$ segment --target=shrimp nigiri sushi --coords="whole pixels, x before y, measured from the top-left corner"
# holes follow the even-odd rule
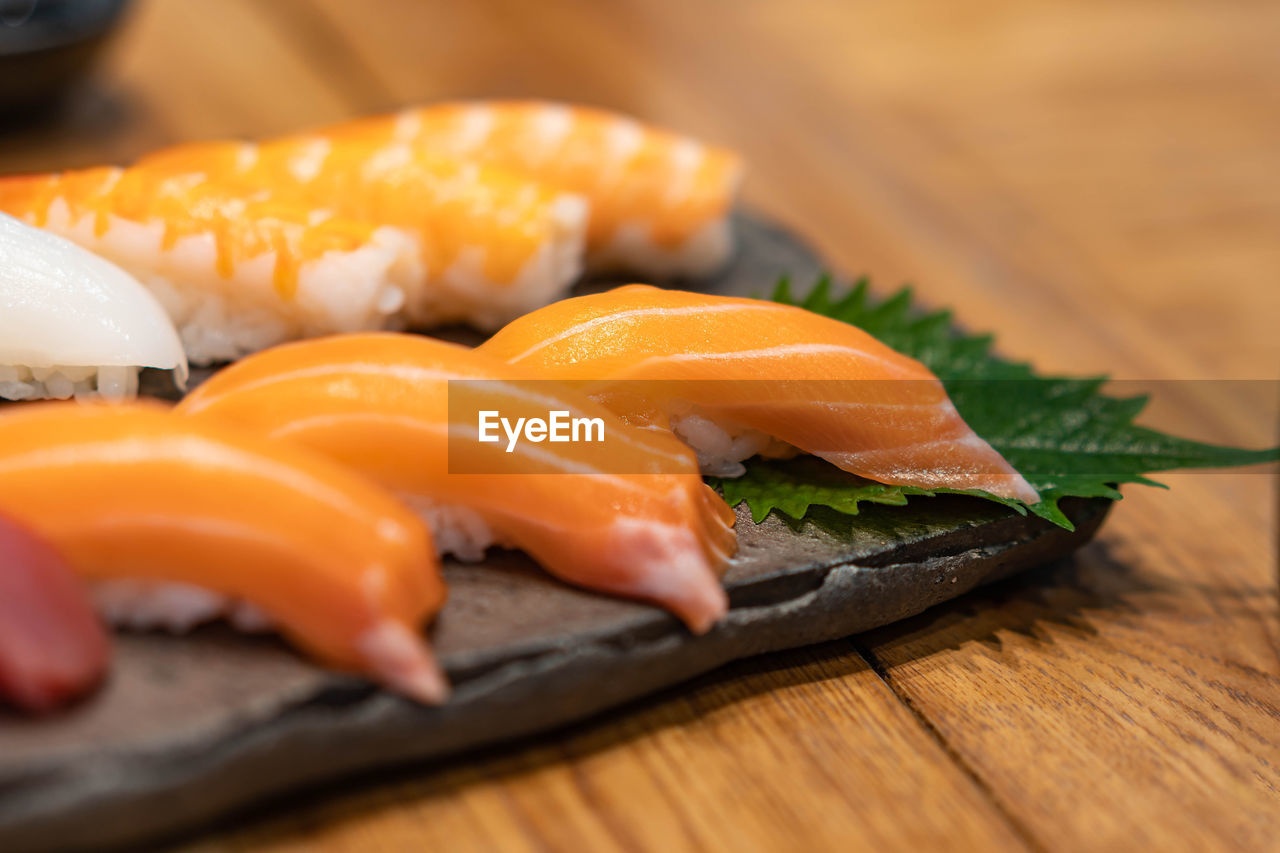
[[[0,699],[34,713],[50,711],[93,689],[102,680],[108,667],[109,647],[106,635],[85,590],[58,553],[49,544],[13,520],[0,515]]]
[[[586,390],[624,415],[668,425],[696,449],[705,471],[727,477],[742,473],[741,461],[756,454],[781,455],[799,450],[822,458],[844,470],[883,483],[931,488],[971,489],[1034,503],[1039,497],[1026,480],[964,422],[938,379],[924,365],[889,348],[859,328],[800,308],[761,300],[707,295],[632,285],[601,294],[564,300],[512,322],[479,348],[492,356],[536,368],[555,378],[583,383]]]
[[[98,168],[60,174],[0,178],[0,208],[116,263],[143,283],[170,315],[190,361],[201,364],[231,359],[284,340],[334,332],[397,325],[399,312],[421,280],[422,269],[416,240],[400,231],[333,217],[313,208],[253,197],[196,176],[158,176],[136,169]]]
[[[115,398],[130,397],[136,392],[138,369],[148,367],[174,371],[180,384],[186,380],[187,364],[179,337],[161,305],[141,284],[119,268],[71,242],[0,214],[0,399],[16,400],[95,395]]]
[[[229,360],[283,341],[339,332],[465,322],[488,329],[561,296],[580,274],[586,212],[583,200],[471,165],[417,158],[395,161],[346,150],[332,156],[271,145],[260,155],[257,146],[211,142],[156,155],[155,165],[0,178],[0,209],[113,260],[152,290],[177,324],[189,358],[198,364]]]
[[[321,129],[315,133],[335,143],[356,140],[392,151],[401,146],[486,163],[587,197],[591,204],[587,262],[596,269],[618,269],[643,274],[696,276],[711,273],[725,262],[733,247],[728,217],[742,174],[742,163],[737,154],[603,110],[543,101],[495,101],[491,102],[451,102],[404,110],[394,115],[361,119]]]
[[[224,188],[237,188],[249,197],[268,188],[272,199],[328,211],[350,220],[397,228],[417,238],[425,280],[407,299],[403,312],[409,323],[422,329],[459,321],[488,331],[523,313],[562,297],[581,273],[587,220],[586,199],[500,170],[402,145],[390,147],[354,141],[339,145],[323,137],[288,137],[259,144],[223,141],[182,144],[147,155],[135,167],[153,175],[184,176],[202,175]]]
[[[422,522],[379,487],[315,454],[212,423],[178,417],[159,405],[44,403],[0,415],[0,511],[24,524],[57,550],[76,574],[91,584],[108,620],[138,627],[186,628],[195,623],[235,612],[259,626],[267,622],[324,663],[362,673],[421,702],[440,702],[448,689],[420,630],[443,604],[444,588],[430,536]]]
[[[232,423],[318,450],[407,497],[432,521],[440,547],[466,559],[478,559],[489,543],[522,548],[552,574],[580,586],[655,602],[674,612],[696,631],[704,631],[726,611],[727,599],[718,579],[734,548],[733,513],[700,478],[693,454],[665,431],[633,428],[593,401],[544,380],[538,372],[497,361],[460,346],[418,336],[385,333],[340,336],[280,346],[248,358],[221,371],[183,400],[176,410],[195,419]],[[555,413],[599,422],[598,440],[551,444],[541,440],[489,443],[477,419],[488,410],[515,422]]]

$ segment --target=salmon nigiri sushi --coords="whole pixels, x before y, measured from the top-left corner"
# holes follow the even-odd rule
[[[335,143],[357,141],[395,151],[401,146],[492,165],[586,197],[591,203],[587,261],[595,269],[616,269],[643,274],[699,276],[711,273],[726,261],[733,245],[727,219],[742,175],[742,162],[735,153],[604,110],[543,101],[447,102],[408,110],[393,115],[361,119],[319,130],[315,134]]]
[[[179,404],[177,411],[194,419],[228,423],[307,446],[357,470],[410,499],[431,521],[440,547],[466,559],[478,559],[492,543],[523,549],[554,576],[584,587],[655,602],[671,610],[696,631],[704,631],[726,611],[727,599],[718,579],[734,549],[733,513],[699,476],[694,455],[667,432],[629,426],[600,405],[544,379],[537,371],[509,365],[456,345],[424,337],[383,333],[339,336],[280,346],[250,357],[216,374]],[[544,427],[555,414],[589,425],[576,438],[560,442]],[[541,435],[509,427],[541,418],[545,424]],[[487,434],[486,416],[495,428]],[[499,414],[507,426],[496,428]]]
[[[632,285],[601,294],[564,300],[512,322],[479,348],[490,355],[577,383],[624,416],[669,426],[697,450],[705,471],[729,477],[742,473],[741,461],[756,454],[779,455],[801,451],[820,457],[846,471],[883,483],[932,488],[973,489],[1034,504],[1039,496],[1020,474],[964,422],[938,379],[924,365],[889,348],[857,327],[798,308],[762,300],[707,295]]]
[[[98,604],[110,621],[141,627],[184,628],[223,615],[261,627],[268,624],[326,664],[362,673],[421,702],[441,702],[448,688],[420,631],[442,604],[445,591],[430,536],[422,522],[379,487],[317,455],[216,424],[178,417],[160,406],[147,404],[96,405],[44,403],[0,414],[0,511],[26,526],[56,550],[79,577],[93,585]]]

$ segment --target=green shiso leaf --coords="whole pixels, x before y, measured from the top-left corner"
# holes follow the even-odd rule
[[[742,477],[715,481],[731,505],[747,502],[757,523],[774,510],[799,520],[815,505],[854,515],[862,503],[903,505],[911,498],[945,493],[970,495],[1004,504],[1024,514],[1030,512],[1069,530],[1073,526],[1057,505],[1065,497],[1121,499],[1117,486],[1126,482],[1160,486],[1145,475],[1153,472],[1186,468],[1223,468],[1280,460],[1280,448],[1253,450],[1214,445],[1177,437],[1133,424],[1147,402],[1146,396],[1112,397],[1100,393],[1107,377],[1068,377],[1040,375],[1025,363],[1005,360],[992,352],[993,337],[958,331],[949,311],[922,312],[907,287],[881,301],[872,297],[867,280],[860,280],[844,295],[834,297],[830,279],[825,277],[801,299],[794,296],[787,280],[780,281],[772,299],[858,326],[887,345],[924,363],[940,378],[965,421],[1007,459],[1039,492],[1042,501],[1033,505],[996,497],[985,492],[891,486],[853,476],[810,456],[783,461],[752,459]]]

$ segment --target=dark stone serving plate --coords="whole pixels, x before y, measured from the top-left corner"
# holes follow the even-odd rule
[[[208,824],[217,817],[277,795],[362,771],[434,759],[559,726],[703,673],[737,658],[843,637],[899,620],[1011,573],[1064,556],[1092,538],[1107,513],[1110,501],[1064,501],[1074,533],[978,500],[942,496],[899,507],[872,507],[855,518],[818,512],[802,523],[771,516],[758,526],[739,510],[740,551],[725,579],[732,605],[728,618],[705,636],[693,637],[675,620],[656,608],[572,589],[545,576],[518,552],[495,552],[482,564],[446,565],[451,599],[431,633],[456,690],[447,705],[423,708],[359,680],[318,669],[272,639],[244,637],[214,626],[183,637],[119,635],[111,681],[98,696],[66,715],[30,720],[0,710],[0,851],[91,849],[148,842]],[[803,282],[819,270],[815,256],[787,234],[752,218],[737,221],[743,247],[731,269],[699,289],[764,295],[783,271]]]

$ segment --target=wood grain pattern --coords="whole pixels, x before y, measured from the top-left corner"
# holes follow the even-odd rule
[[[389,849],[439,845],[448,849],[629,850],[793,848],[798,842],[830,850],[855,837],[874,849],[903,845],[925,850],[950,844],[971,849],[1019,849],[1023,846],[975,782],[947,760],[946,754],[862,660],[843,642],[737,664],[631,713],[614,715],[558,743],[457,766],[429,778],[410,780],[346,802],[315,831],[300,814],[272,822],[237,837],[231,849],[296,850],[318,846],[340,850],[364,849],[363,844]],[[859,736],[854,738],[831,720],[855,722]],[[194,850],[227,849],[215,840]]]
[[[61,124],[7,134],[0,162],[9,171],[128,159],[159,143],[204,136],[267,134],[414,101],[457,96],[538,95],[605,104],[739,147],[752,163],[746,200],[809,235],[840,269],[892,284],[911,279],[930,303],[956,305],[968,326],[999,329],[1005,351],[1059,369],[1159,380],[1275,379],[1280,357],[1280,110],[1280,5],[1138,0],[1100,4],[1011,2],[858,4],[830,0],[718,3],[487,0],[473,3],[318,0],[156,0],[141,3],[96,80]],[[1274,474],[1170,475],[1173,492],[1130,489],[1101,541],[1068,565],[1050,568],[853,641],[748,663],[567,736],[291,807],[274,817],[197,843],[200,850],[469,848],[552,850],[948,848],[965,849],[1269,849],[1280,835],[1280,625],[1277,602]],[[1200,381],[1164,387],[1150,417],[1205,437],[1258,445],[1277,440],[1275,384]]]

